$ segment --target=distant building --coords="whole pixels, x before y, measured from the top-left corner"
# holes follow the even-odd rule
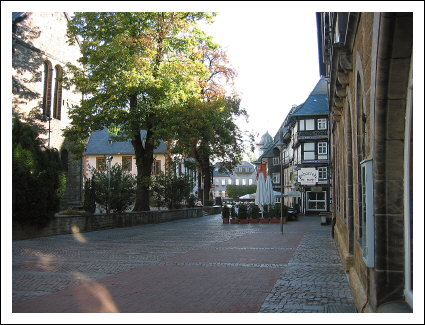
[[[256,171],[255,166],[251,163],[247,161],[243,161],[235,167],[232,173],[226,170],[220,170],[221,165],[217,163],[214,167],[213,178],[213,187],[214,197],[228,197],[227,192],[227,186],[230,185],[242,186],[243,185],[256,185]]]
[[[299,204],[303,213],[309,213],[316,214],[330,211],[330,195],[331,191],[329,173],[330,166],[329,145],[329,114],[327,90],[327,82],[326,78],[321,78],[304,103],[297,106],[293,106],[276,134],[255,163],[259,167],[267,166],[267,173],[271,178],[274,191],[283,192],[284,204],[288,206]],[[302,178],[303,173],[309,173],[314,175],[314,179],[308,182]],[[280,197],[276,195],[276,202],[280,203]]]

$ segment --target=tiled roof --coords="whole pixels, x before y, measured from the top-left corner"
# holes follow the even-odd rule
[[[92,133],[89,139],[86,150],[83,155],[100,155],[111,154],[134,155],[134,149],[130,141],[112,141],[110,144],[109,141],[112,136],[105,127],[104,129],[96,131]],[[166,152],[166,147],[165,142],[161,141],[158,147],[154,149],[154,153],[157,154]],[[142,140],[146,135],[146,131],[142,129],[141,134]]]
[[[321,115],[329,113],[328,98],[327,89],[327,81],[325,78],[321,78],[307,99],[303,104],[299,105],[291,116],[291,117],[313,115]]]
[[[19,17],[25,13],[23,12],[12,12],[12,20],[14,21]]]

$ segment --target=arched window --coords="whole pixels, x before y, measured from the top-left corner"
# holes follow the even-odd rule
[[[55,69],[55,76],[56,74],[55,83],[54,99],[53,112],[53,118],[60,119],[61,119],[61,115],[62,97],[62,84],[63,70],[61,66],[56,64]]]
[[[44,77],[43,98],[43,116],[48,117],[50,117],[51,113],[51,106],[52,96],[51,92],[52,84],[52,65],[50,61],[46,60],[45,62],[44,60]]]

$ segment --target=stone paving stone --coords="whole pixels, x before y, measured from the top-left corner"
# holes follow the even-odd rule
[[[104,230],[73,235],[63,235],[12,242],[12,307],[15,312],[92,312],[233,312],[296,313],[329,312],[333,306],[353,306],[351,293],[328,226],[320,226],[320,219],[304,217],[284,225],[284,235],[280,231],[280,224],[222,225],[220,214],[165,223]]]

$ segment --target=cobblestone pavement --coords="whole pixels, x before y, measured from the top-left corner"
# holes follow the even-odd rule
[[[72,235],[62,235],[28,240],[14,241],[12,245],[12,309],[14,313],[29,312],[191,312],[326,312],[333,311],[337,312],[354,310],[351,293],[334,244],[330,236],[330,226],[320,226],[320,217],[301,217],[284,225],[284,235],[280,234],[280,224],[222,225],[220,214],[153,225],[146,225],[98,231]]]

